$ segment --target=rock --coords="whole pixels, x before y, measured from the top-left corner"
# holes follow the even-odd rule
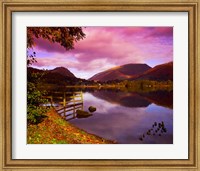
[[[139,138],[139,140],[143,141],[143,138]]]
[[[77,118],[83,118],[91,116],[92,114],[89,113],[89,112],[81,110],[77,110],[77,112],[76,110]]]
[[[96,107],[91,106],[87,109],[91,112],[95,112],[96,111]]]

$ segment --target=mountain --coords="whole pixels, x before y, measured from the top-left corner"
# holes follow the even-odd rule
[[[146,64],[127,64],[125,65],[124,65],[112,68],[105,71],[99,73],[91,77],[89,80],[100,81],[104,82],[102,81],[118,80],[122,80],[129,79],[136,75],[141,74],[150,69],[152,68]]]
[[[45,71],[38,69],[30,67],[27,67],[27,73],[41,73]]]
[[[158,65],[139,75],[135,76],[134,76],[129,80],[153,80],[160,81],[173,80],[173,62],[168,62],[170,63],[166,63],[164,64]]]
[[[65,77],[67,77],[76,78],[73,73],[72,73],[66,68],[62,67],[58,67],[51,70],[41,70],[36,68],[30,67],[28,67],[27,70],[28,72],[35,73],[42,73],[46,72],[47,73],[52,73],[50,74],[54,73],[59,74]]]
[[[67,68],[62,67],[58,67],[52,70],[50,70],[50,73],[58,73],[63,76],[74,78],[75,78],[74,74],[70,72]]]
[[[32,78],[31,73],[40,73],[39,79],[41,76],[41,83],[53,84],[60,85],[73,85],[78,82],[84,80],[75,77],[73,73],[72,73],[66,68],[62,67],[58,67],[54,69],[50,70],[42,70],[30,67],[28,67],[27,70],[28,81],[32,82],[31,81]]]

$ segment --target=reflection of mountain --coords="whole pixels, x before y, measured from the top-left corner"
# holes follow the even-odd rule
[[[105,100],[111,103],[114,103],[119,104],[123,106],[130,107],[146,107],[152,103],[154,103],[160,106],[169,107],[169,108],[173,108],[173,92],[163,91],[158,91],[146,93],[134,93],[118,92],[107,90],[104,90],[100,91],[92,92],[92,96],[93,95],[98,98]]]
[[[173,91],[153,91],[155,92],[144,93],[140,93],[140,95],[141,95],[147,99],[151,101],[151,102],[161,106],[167,107],[172,109],[173,107]]]
[[[123,106],[130,107],[146,107],[152,103],[148,100],[144,98],[140,95],[136,93],[131,93],[119,92],[103,90],[101,91],[92,92],[92,96],[93,95],[98,98],[105,100],[111,103],[119,104]]]
[[[123,80],[131,78],[136,75],[141,74],[150,69],[152,68],[146,64],[127,64],[125,65],[124,65],[116,67],[110,69],[99,73],[90,78],[89,80],[100,81],[118,80]]]
[[[125,97],[120,100],[120,104],[127,107],[146,107],[151,104],[151,102],[147,100],[141,96],[140,96],[136,94],[133,95],[132,93],[132,95]]]

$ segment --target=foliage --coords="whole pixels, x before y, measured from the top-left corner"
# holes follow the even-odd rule
[[[83,32],[81,27],[27,27],[27,49],[33,48],[33,47],[35,44],[35,38],[41,38],[53,43],[57,42],[67,50],[73,49],[74,47],[74,43],[84,38],[85,36],[85,34]],[[29,55],[27,51],[27,65],[31,65],[32,63],[36,62],[36,58],[35,60],[36,53],[34,52],[30,54]]]
[[[45,93],[38,90],[34,83],[28,82],[27,85],[27,119],[28,123],[36,124],[42,121],[42,120],[45,116],[44,113],[46,113],[48,111],[46,107],[40,105],[47,103],[47,100],[41,97],[45,94]]]
[[[113,144],[114,142],[102,138],[88,133],[84,131],[79,129],[63,119],[53,110],[52,110],[47,113],[48,118],[47,116],[44,120],[44,121],[36,125],[30,124],[32,125],[28,125],[28,129],[27,142],[29,144]]]
[[[27,70],[27,107],[27,118],[28,124],[37,124],[42,121],[45,116],[44,114],[49,110],[45,107],[40,105],[48,102],[48,101],[42,97],[45,95],[45,91],[42,91],[38,90],[38,85],[45,74],[45,72],[41,73],[35,72],[30,72],[30,70]]]
[[[37,62],[35,56],[36,58],[36,52],[30,53],[28,50],[27,52],[27,66],[32,65],[32,64]]]
[[[27,48],[32,48],[34,44],[34,38],[42,38],[47,40],[53,43],[56,42],[60,44],[62,46],[67,50],[75,48],[74,47],[74,42],[76,42],[84,38],[85,36],[85,34],[83,32],[81,27],[28,27],[27,30]]]

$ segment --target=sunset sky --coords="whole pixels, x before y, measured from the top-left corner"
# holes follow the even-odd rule
[[[74,49],[67,51],[57,43],[51,43],[45,40],[41,39],[36,39],[36,45],[33,50],[36,52],[36,58],[38,62],[33,65],[33,67],[41,69],[51,69],[62,66],[67,68],[77,77],[87,79],[91,77],[95,74],[111,68],[113,67],[130,63],[145,63],[152,67],[156,65],[168,62],[173,60],[173,27],[84,27],[83,31],[87,36],[82,40],[77,42]]]

